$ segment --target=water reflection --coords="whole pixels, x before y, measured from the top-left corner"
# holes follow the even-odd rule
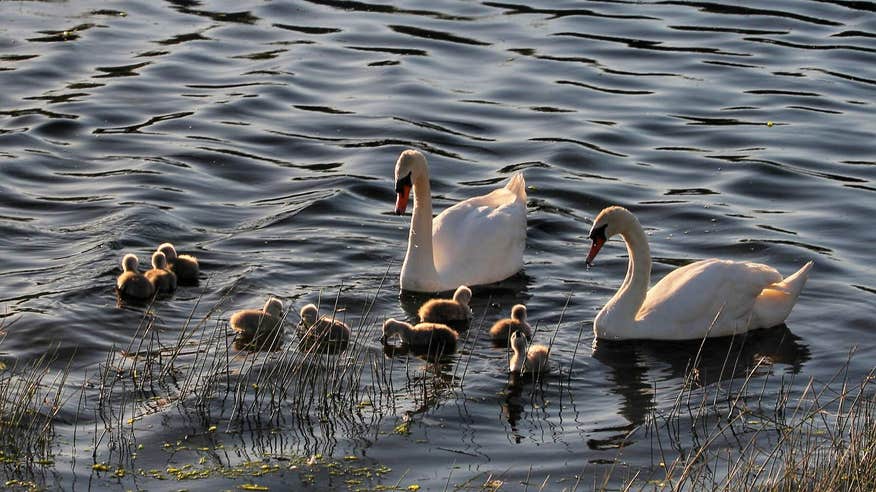
[[[450,399],[453,389],[461,381],[454,376],[456,368],[455,357],[448,355],[437,355],[433,353],[417,352],[412,351],[406,346],[400,347],[384,344],[384,355],[391,359],[413,355],[427,362],[421,368],[412,372],[410,365],[406,363],[404,367],[404,383],[395,393],[395,402],[407,401],[412,405],[410,409],[404,411],[404,424],[409,423],[415,415],[426,415],[431,410]],[[403,399],[397,398],[403,394]]]
[[[226,22],[246,24],[254,24],[260,19],[248,11],[230,12],[215,12],[199,9],[194,7],[200,6],[201,2],[186,0],[168,0],[175,10],[183,14],[188,14],[208,18],[220,22]]]
[[[796,374],[810,358],[810,349],[785,325],[768,329],[759,330],[735,337],[710,338],[703,343],[696,341],[673,342],[635,341],[616,342],[601,340],[594,342],[593,358],[608,366],[612,392],[622,397],[619,413],[633,425],[642,424],[655,408],[653,381],[684,381],[689,374],[693,383],[701,387],[734,379],[748,377],[757,366],[768,367],[777,364],[787,365],[790,372]],[[649,372],[656,368],[660,374],[649,376]]]
[[[271,352],[281,350],[283,347],[285,329],[281,328],[278,330],[262,330],[252,333],[241,332],[237,333],[233,341],[233,346],[236,351],[251,351],[256,352],[263,351],[267,351]]]
[[[453,359],[453,353],[447,353],[444,349],[444,345],[421,347],[408,345],[404,343],[400,345],[395,345],[388,343],[384,343],[383,346],[384,355],[388,358],[397,358],[412,355],[430,364],[427,368],[431,367],[436,372],[440,371],[438,366],[449,364]]]
[[[544,400],[544,384],[545,380],[542,376],[524,375],[516,373],[509,373],[509,380],[504,394],[504,398],[501,404],[502,413],[509,425],[511,430],[511,436],[514,442],[520,444],[523,438],[519,431],[518,425],[524,409],[524,396],[527,396],[529,401]],[[524,388],[526,391],[526,395],[524,395]]]

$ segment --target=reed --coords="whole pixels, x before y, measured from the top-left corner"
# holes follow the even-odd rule
[[[645,423],[632,429],[627,439],[647,435],[658,463],[649,470],[637,472],[623,481],[622,490],[651,490],[656,488],[676,490],[769,491],[828,490],[876,490],[876,390],[873,386],[876,369],[855,384],[847,379],[848,362],[826,383],[819,385],[811,378],[801,391],[783,375],[779,382],[780,391],[773,395],[766,391],[768,381],[775,378],[765,367],[769,362],[761,358],[739,378],[737,387],[733,378],[703,387],[697,381],[702,345],[685,376],[683,385],[674,398],[674,404],[665,411],[653,410]],[[608,489],[618,470],[612,467],[595,488]],[[724,368],[740,365],[740,360],[729,360],[729,352]]]
[[[33,361],[21,364],[17,362],[8,367],[5,363],[0,369],[0,450],[0,464],[12,465],[14,470],[18,471],[53,465],[55,445],[55,419],[71,397],[65,389],[70,372],[72,357],[58,370],[51,369],[58,361],[57,346]],[[0,321],[0,333],[4,323]]]
[[[81,383],[70,384],[71,360],[60,360],[55,349],[33,361],[0,368],[0,463],[4,478],[31,482],[44,468],[53,466],[58,454],[76,457],[86,450],[97,473],[114,473],[117,479],[140,472],[135,458],[142,444],[144,422],[160,422],[174,411],[173,426],[186,428],[185,434],[201,441],[212,466],[160,473],[165,477],[231,476],[268,456],[300,464],[302,456],[330,456],[338,449],[338,435],[345,440],[376,439],[380,428],[408,434],[414,420],[450,401],[465,404],[464,385],[485,321],[484,316],[467,332],[455,364],[421,362],[411,358],[387,357],[373,346],[382,325],[373,310],[382,285],[359,306],[345,305],[340,291],[328,302],[336,316],[358,321],[345,352],[327,355],[300,343],[291,332],[277,340],[278,350],[235,351],[227,322],[217,316],[234,289],[209,309],[197,301],[176,336],[168,337],[153,307],[146,310],[133,338],[125,347],[111,349]],[[796,381],[794,375],[774,374],[769,359],[740,360],[742,338],[732,341],[720,363],[720,378],[704,382],[704,339],[683,374],[681,387],[652,409],[645,421],[632,427],[625,439],[650,444],[656,462],[638,469],[614,467],[587,476],[575,470],[566,487],[641,489],[760,491],[833,490],[876,490],[876,369],[859,381],[849,379],[848,363],[827,381]],[[567,354],[558,353],[559,375],[517,387],[508,404],[528,400],[533,416],[544,398],[543,385],[556,385],[562,406],[574,396],[563,370],[572,371],[581,336]],[[507,483],[504,473],[489,472],[466,482],[487,489]],[[248,443],[252,450],[237,449],[237,458],[215,451],[232,437]],[[550,488],[549,477],[535,477],[530,470],[524,483],[531,491]],[[73,431],[72,439],[59,439],[56,430],[60,414]],[[187,453],[195,446],[182,441],[165,444],[171,452]],[[550,339],[550,345],[563,327],[561,319]],[[290,307],[283,317],[297,318],[297,310]],[[622,461],[624,448],[621,444],[617,461]]]

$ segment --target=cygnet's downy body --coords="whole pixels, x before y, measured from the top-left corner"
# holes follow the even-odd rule
[[[489,332],[492,339],[496,342],[507,344],[512,333],[516,331],[522,333],[528,340],[532,340],[532,330],[527,320],[527,310],[524,304],[517,304],[512,307],[510,318],[501,319],[494,323]]]
[[[262,350],[277,348],[280,344],[283,333],[283,310],[282,301],[271,296],[261,310],[257,309],[248,309],[236,312],[231,317],[229,323],[231,327],[238,334],[234,345],[239,349]]]
[[[139,261],[136,255],[128,253],[124,256],[121,263],[123,270],[122,274],[118,276],[116,286],[119,294],[123,297],[129,299],[145,300],[149,299],[154,295],[155,289],[151,282],[138,270]]]
[[[178,254],[172,243],[163,243],[156,249],[164,254],[167,259],[170,270],[174,272],[178,279],[179,283],[190,285],[197,284],[200,270],[198,260],[194,256],[183,254]]]
[[[433,323],[420,323],[413,326],[408,323],[390,318],[383,324],[383,343],[394,337],[399,337],[406,346],[414,353],[423,353],[435,356],[450,354],[455,352],[458,338],[458,334],[452,329],[443,324]]]
[[[529,344],[527,338],[520,332],[512,332],[510,342],[513,351],[509,363],[509,369],[512,374],[538,376],[549,372],[549,367],[548,363],[549,351],[548,347],[540,344]]]
[[[421,322],[443,324],[453,329],[458,333],[468,329],[471,323],[472,311],[469,306],[472,296],[472,291],[465,285],[457,287],[452,299],[432,299],[423,304],[418,311]]]
[[[308,304],[301,309],[300,314],[301,320],[298,326],[298,333],[301,339],[301,348],[305,350],[311,350],[321,353],[339,353],[347,347],[351,336],[351,330],[346,324],[339,320],[325,316],[320,319],[317,307],[313,304]]]
[[[175,274],[169,270],[166,258],[163,253],[156,251],[152,256],[152,268],[145,273],[146,278],[151,282],[157,293],[171,293],[176,289],[177,283],[177,279]]]

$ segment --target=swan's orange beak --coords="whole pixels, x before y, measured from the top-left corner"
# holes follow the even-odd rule
[[[401,191],[397,192],[397,197],[395,209],[395,215],[401,215],[405,213],[409,199],[409,197],[411,186],[403,186]]]
[[[593,242],[585,263],[588,268],[592,266],[592,262],[600,250],[607,240],[606,232],[607,224],[604,224],[591,230],[589,237]]]
[[[396,180],[395,189],[397,194],[397,198],[395,210],[395,214],[400,215],[406,211],[409,196],[413,185],[410,171],[405,177]]]
[[[593,242],[586,260],[585,263],[588,267],[592,267],[592,262],[604,244],[605,244],[606,240],[598,237],[593,239]]]

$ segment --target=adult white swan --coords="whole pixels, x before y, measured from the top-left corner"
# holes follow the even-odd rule
[[[669,273],[649,290],[651,263],[650,251],[643,228],[633,214],[624,208],[615,206],[602,210],[594,222],[589,237],[593,242],[586,262],[588,267],[609,237],[620,234],[628,247],[629,265],[624,283],[594,319],[594,331],[597,338],[679,340],[732,335],[755,329],[776,326],[785,321],[805,284],[813,262],[809,262],[785,280],[777,270],[764,264],[707,259],[684,266]]]
[[[470,198],[450,207],[433,219],[428,166],[425,157],[417,150],[404,150],[395,165],[395,174],[397,199],[395,212],[400,215],[405,212],[411,188],[415,197],[407,253],[401,270],[400,283],[402,291],[437,292],[455,289],[461,285],[478,285],[500,281],[513,275],[522,268],[526,233],[526,195],[523,175],[519,173],[512,177],[505,187],[497,189],[486,195]]]

